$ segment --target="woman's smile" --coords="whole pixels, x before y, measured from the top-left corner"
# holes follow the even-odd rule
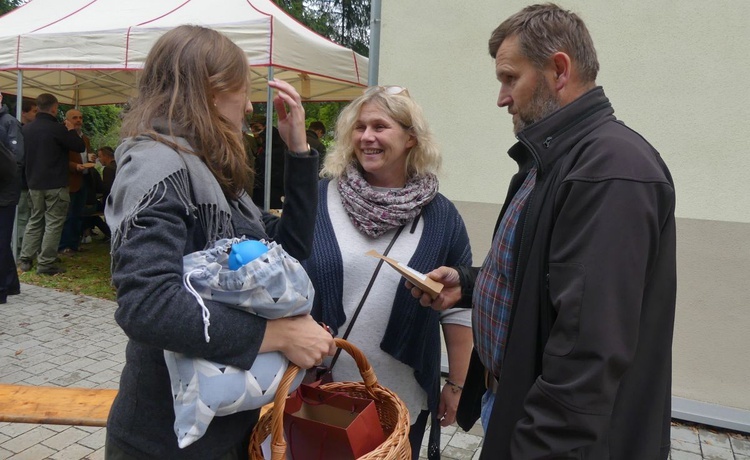
[[[406,182],[406,162],[409,150],[417,143],[411,133],[392,118],[376,104],[366,103],[362,107],[354,129],[353,137],[355,153],[364,173],[365,179],[372,185],[391,188],[403,187]]]

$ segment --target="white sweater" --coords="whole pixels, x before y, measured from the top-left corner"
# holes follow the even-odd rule
[[[347,340],[362,350],[374,370],[380,384],[394,392],[404,401],[410,413],[410,424],[414,423],[420,412],[427,409],[427,395],[414,378],[412,369],[381,350],[379,345],[385,332],[397,289],[404,289],[404,279],[390,266],[383,264]],[[378,263],[378,259],[364,254],[372,248],[382,255],[398,230],[393,229],[378,238],[374,239],[359,232],[351,222],[342,204],[337,187],[337,181],[333,180],[328,185],[328,211],[342,256],[343,270],[343,305],[347,320],[339,329],[339,337],[343,336]],[[424,221],[420,219],[413,234],[410,232],[412,223],[407,224],[391,249],[388,256],[406,264],[411,259],[422,235]],[[334,381],[363,381],[355,362],[346,352],[342,352],[333,370]],[[451,309],[441,313],[441,322],[445,324],[458,324],[471,327],[471,311],[467,309]]]

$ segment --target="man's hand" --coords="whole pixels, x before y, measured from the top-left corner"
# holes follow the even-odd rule
[[[420,299],[420,304],[424,307],[430,307],[438,311],[445,310],[451,308],[461,300],[461,288],[459,274],[454,268],[443,266],[434,270],[427,274],[428,277],[438,282],[442,283],[444,287],[440,294],[433,300],[428,293],[426,293],[408,281],[405,282],[405,286],[411,290],[411,295],[416,298]]]
[[[278,91],[277,95],[273,99],[274,108],[278,115],[278,129],[281,136],[290,151],[300,153],[310,150],[307,144],[305,125],[305,112],[301,102],[301,97],[291,85],[278,79],[274,79],[267,84]]]
[[[334,355],[336,348],[333,336],[309,315],[268,320],[263,341],[259,352],[276,351],[281,351],[289,360],[303,369],[307,369],[322,363],[324,357]]]

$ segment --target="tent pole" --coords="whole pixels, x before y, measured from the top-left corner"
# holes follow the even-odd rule
[[[368,67],[368,86],[374,86],[378,84],[379,57],[380,43],[381,13],[381,0],[372,0],[371,5],[370,34],[369,60]]]
[[[16,118],[20,121],[22,116],[23,94],[22,95],[23,83],[23,75],[22,70],[17,70],[16,109]],[[16,259],[19,255],[20,248],[18,248],[18,206],[16,206],[15,211],[14,225],[12,231],[12,240],[11,244],[12,248],[12,253]],[[25,193],[22,189],[20,193]]]
[[[17,93],[16,102],[16,117],[20,122],[22,114],[22,104],[23,96],[22,92],[23,88],[23,75],[22,70],[17,70],[17,84],[16,95]]]
[[[264,153],[265,157],[264,186],[264,210],[268,211],[270,208],[271,180],[272,152],[272,133],[273,127],[272,123],[273,115],[273,90],[269,85],[267,88],[267,99],[266,122],[265,137],[266,135]],[[268,81],[272,81],[274,77],[274,71],[273,66],[269,66],[268,71]]]

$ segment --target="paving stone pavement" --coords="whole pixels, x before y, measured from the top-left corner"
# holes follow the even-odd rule
[[[0,383],[8,383],[96,388],[117,388],[125,353],[126,337],[114,320],[115,302],[23,284],[21,295],[9,297],[7,304],[0,306]],[[67,460],[99,460],[104,458],[105,428],[9,423],[0,422],[0,460],[40,460],[44,459]],[[688,424],[673,424],[671,460],[750,460],[750,437]],[[479,456],[483,432],[478,424],[466,433],[453,425],[442,430],[441,439],[442,459],[477,460]],[[420,458],[426,458],[426,435]]]

